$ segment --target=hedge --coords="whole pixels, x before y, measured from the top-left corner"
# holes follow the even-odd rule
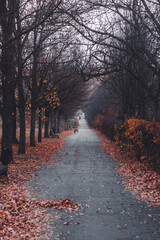
[[[136,157],[139,161],[143,161],[145,159],[149,160],[149,161],[154,168],[154,170],[156,170],[158,165],[160,165],[160,123],[152,122],[144,120],[136,119],[130,119],[125,122],[120,124],[116,124],[114,127],[114,139],[116,143],[124,149],[128,151],[132,156]]]

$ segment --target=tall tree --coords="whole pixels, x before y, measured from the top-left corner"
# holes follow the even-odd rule
[[[1,62],[2,80],[3,99],[2,118],[3,123],[2,128],[3,131],[2,136],[2,156],[5,157],[4,150],[7,149],[11,153],[6,156],[6,160],[8,164],[12,159],[12,135],[13,137],[12,130],[12,114],[14,114],[13,109],[13,103],[15,88],[15,70],[14,66],[15,58],[14,50],[15,48],[14,41],[10,41],[13,37],[14,32],[15,14],[15,0],[1,0],[0,3],[0,22],[2,33],[2,58]]]

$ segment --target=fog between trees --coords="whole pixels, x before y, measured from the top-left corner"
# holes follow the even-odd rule
[[[122,0],[100,1],[88,0],[76,1],[62,1],[64,0],[50,1],[0,0],[0,44],[1,48],[0,52],[1,56],[0,63],[2,97],[1,108],[3,126],[2,149],[7,148],[12,152],[12,143],[16,143],[16,109],[18,109],[20,129],[19,149],[19,153],[25,152],[25,127],[26,108],[30,111],[31,121],[30,145],[35,146],[35,125],[36,115],[46,115],[46,120],[58,112],[62,119],[67,119],[83,102],[88,94],[87,89],[86,82],[93,78],[100,81],[104,92],[106,108],[105,112],[108,108],[106,102],[112,103],[113,113],[114,117],[122,119],[132,117],[137,117],[159,121],[160,67],[159,57],[160,55],[160,45],[159,41],[160,33],[160,22],[159,15],[160,5],[159,0],[147,1],[149,0],[134,0],[126,1]],[[51,101],[47,100],[47,94],[45,92],[50,93]],[[58,107],[58,103],[58,98],[61,104]]]

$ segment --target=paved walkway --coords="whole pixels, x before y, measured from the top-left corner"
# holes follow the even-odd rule
[[[80,119],[81,126],[79,132],[68,137],[64,147],[58,155],[58,161],[56,164],[44,165],[41,170],[38,170],[30,184],[31,191],[38,195],[41,199],[52,200],[57,200],[65,198],[69,198],[75,203],[80,203],[82,206],[78,213],[67,213],[63,211],[50,210],[55,219],[51,223],[53,234],[52,239],[63,240],[149,240],[160,240],[160,208],[149,207],[143,202],[136,200],[132,194],[122,186],[122,180],[114,169],[115,164],[110,157],[107,156],[101,148],[101,142],[95,133],[90,130],[87,125],[85,119]],[[67,222],[68,225],[63,225]]]

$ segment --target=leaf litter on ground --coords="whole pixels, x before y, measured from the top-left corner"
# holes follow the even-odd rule
[[[159,173],[152,170],[148,162],[140,162],[133,158],[128,156],[126,152],[121,150],[115,143],[110,140],[103,134],[99,131],[98,130],[94,130],[102,141],[102,148],[106,150],[106,154],[112,157],[112,159],[116,161],[117,165],[115,169],[121,176],[125,179],[124,184],[136,197],[139,200],[143,200],[149,203],[150,205],[155,206],[160,206],[160,175]]]
[[[46,225],[52,217],[48,212],[47,208],[51,207],[60,210],[65,210],[71,212],[76,212],[80,208],[80,204],[75,204],[69,199],[64,199],[57,201],[50,201],[44,200],[42,201],[33,199],[31,195],[28,190],[27,183],[32,177],[34,171],[38,169],[41,165],[46,163],[50,161],[56,162],[56,158],[50,158],[52,154],[57,152],[62,146],[65,138],[69,135],[73,133],[73,130],[61,132],[59,139],[49,138],[43,139],[42,143],[37,143],[36,147],[30,147],[28,141],[26,148],[26,154],[18,155],[18,146],[13,144],[13,163],[9,164],[8,175],[8,180],[5,176],[0,179],[0,239],[4,239],[6,240],[11,239],[15,240],[22,239],[28,240],[33,239],[37,240],[42,239],[51,239],[52,232],[46,230],[50,228]]]

